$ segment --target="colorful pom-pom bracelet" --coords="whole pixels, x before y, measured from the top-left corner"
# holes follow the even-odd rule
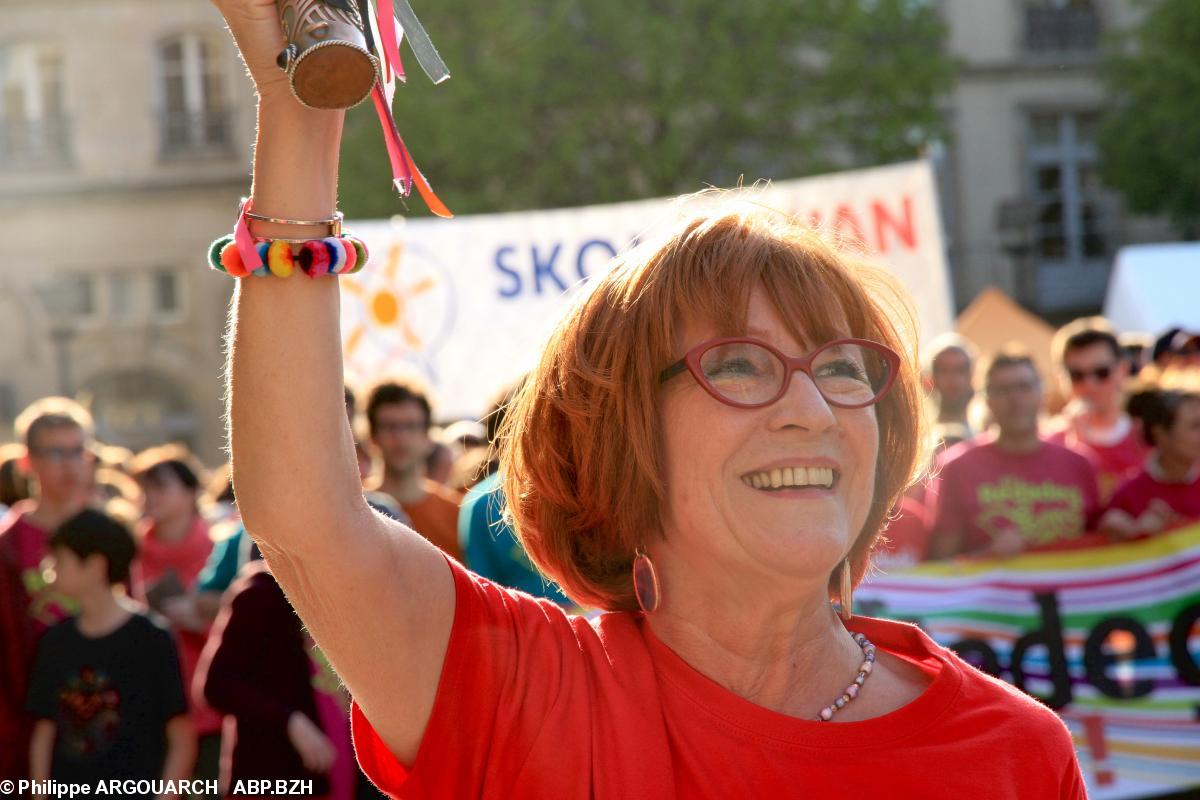
[[[263,266],[252,271],[244,264],[232,234],[227,234],[215,240],[208,249],[208,263],[211,268],[234,277],[241,278],[252,275],[261,277],[270,276],[285,278],[298,271],[308,276],[353,274],[362,270],[370,257],[364,242],[356,237],[348,235],[308,240],[293,250],[292,244],[285,240],[256,240],[255,247]]]

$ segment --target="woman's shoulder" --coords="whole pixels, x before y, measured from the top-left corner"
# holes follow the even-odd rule
[[[944,701],[939,716],[941,726],[968,731],[987,732],[990,736],[1013,733],[1017,730],[1048,734],[1068,749],[1072,748],[1069,734],[1061,718],[1044,704],[1014,686],[984,672],[966,661],[951,649],[940,645],[916,625],[880,619],[859,619],[861,628],[870,630],[867,635],[885,652],[899,662],[906,662],[904,672],[911,682],[918,679],[917,670],[928,674],[926,693]],[[934,711],[934,704],[929,704],[929,710]]]
[[[473,572],[448,558],[455,581],[456,610],[450,647],[455,650],[481,637],[490,641],[494,655],[503,651],[494,648],[506,646],[522,654],[525,662],[536,653],[539,659],[552,659],[567,671],[576,665],[591,674],[606,673],[627,678],[651,668],[639,614],[627,612],[603,612],[571,613],[551,600],[506,587]]]
[[[1042,702],[1013,685],[983,671],[964,660],[952,651],[946,650],[947,658],[963,675],[961,703],[978,709],[978,713],[987,715],[994,725],[1017,725],[1023,730],[1030,730],[1030,726],[1045,732],[1054,732],[1069,736],[1062,718]]]

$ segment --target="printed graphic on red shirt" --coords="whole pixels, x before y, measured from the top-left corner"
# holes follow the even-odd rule
[[[1081,490],[1074,486],[1058,484],[1048,480],[1037,483],[1029,483],[1016,476],[1005,476],[995,483],[980,483],[977,488],[978,513],[974,524],[992,536],[1008,530],[1016,529],[1029,546],[1048,544],[1078,535],[1085,517],[1085,501]]]
[[[46,580],[44,573],[40,566],[23,570],[22,579],[27,595],[30,599],[28,610],[38,632],[42,632],[62,620],[72,616],[77,606],[66,596],[54,589],[52,584]]]

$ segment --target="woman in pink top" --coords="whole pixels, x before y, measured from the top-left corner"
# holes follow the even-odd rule
[[[131,571],[134,594],[169,620],[177,638],[185,686],[190,686],[211,624],[197,615],[189,599],[213,547],[208,525],[196,505],[204,482],[203,468],[185,447],[178,445],[166,445],[139,453],[132,461],[131,472],[143,492],[143,518],[137,530],[139,553]],[[221,731],[221,715],[209,708],[195,704],[191,710],[192,721],[201,740],[201,770],[207,774],[215,773],[216,739]]]
[[[1134,538],[1153,534],[1200,518],[1200,395],[1165,390],[1147,405],[1143,422],[1146,440],[1153,448],[1141,470],[1117,489],[1100,523],[1102,529],[1119,538]]]
[[[989,798],[1083,798],[1083,786],[1068,730],[1051,711],[969,666],[908,624],[851,616],[851,597],[888,513],[922,465],[921,400],[907,301],[883,272],[860,265],[785,218],[751,202],[694,215],[620,259],[577,299],[507,416],[501,467],[514,528],[533,561],[575,601],[606,610],[593,622],[472,575],[412,530],[372,512],[363,498],[343,403],[337,279],[251,278],[239,281],[234,302],[229,383],[232,462],[242,516],[288,598],[353,695],[357,754],[369,776],[395,797],[957,797],[982,789]],[[250,234],[269,238],[315,237],[336,208],[337,163],[343,114],[299,106],[274,59],[284,47],[274,0],[218,0],[260,94],[252,205],[258,215],[294,222],[254,222]]]

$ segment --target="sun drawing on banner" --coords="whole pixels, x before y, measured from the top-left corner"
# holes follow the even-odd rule
[[[393,241],[387,247],[385,258],[376,260],[364,271],[342,278],[343,300],[343,352],[347,372],[357,378],[369,378],[400,360],[418,368],[430,378],[436,378],[432,371],[432,357],[449,330],[453,319],[453,305],[449,277],[445,270],[427,254],[400,241]]]

